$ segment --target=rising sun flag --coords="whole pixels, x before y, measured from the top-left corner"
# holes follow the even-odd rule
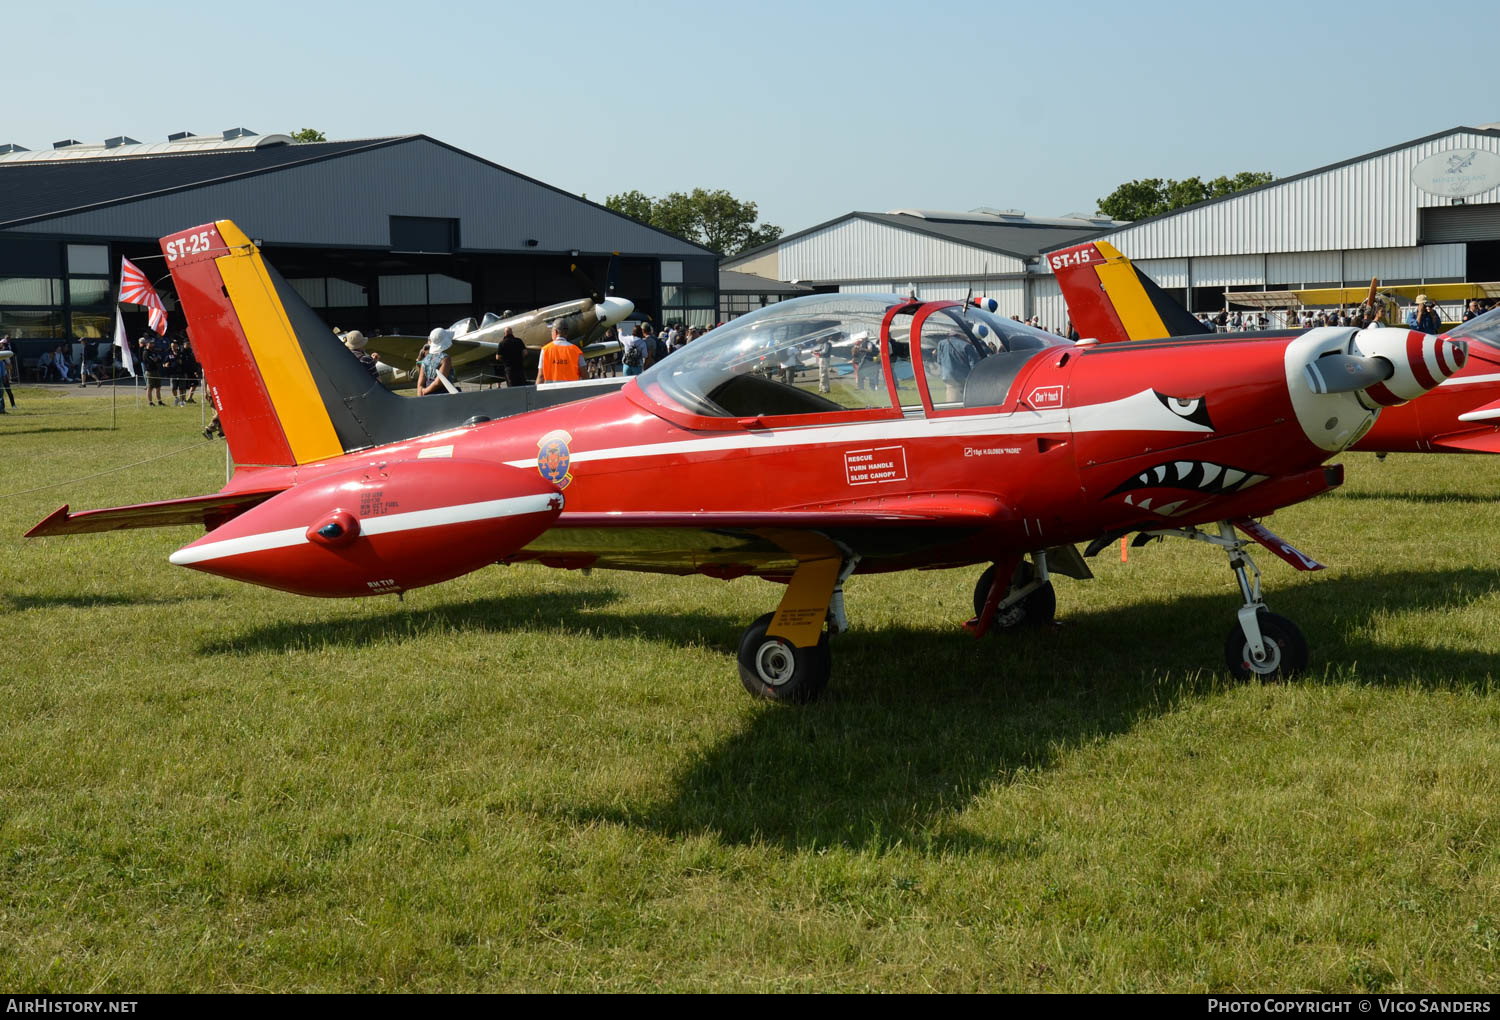
[[[142,306],[149,310],[149,327],[159,335],[165,335],[167,331],[167,317],[163,303],[143,272],[128,259],[122,257],[121,280],[119,299],[120,303]]]

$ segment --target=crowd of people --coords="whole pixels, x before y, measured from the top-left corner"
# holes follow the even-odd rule
[[[1363,328],[1396,325],[1391,320],[1398,314],[1402,325],[1431,334],[1443,333],[1445,322],[1442,311],[1426,293],[1419,293],[1410,307],[1393,314],[1389,307],[1377,300],[1373,305],[1367,301],[1356,306],[1325,309],[1290,308],[1269,314],[1226,309],[1213,316],[1203,312],[1197,317],[1203,325],[1217,332],[1261,331],[1281,328],[1304,329],[1333,326]],[[1461,315],[1461,321],[1468,321],[1496,307],[1500,299],[1474,299],[1467,302]]]

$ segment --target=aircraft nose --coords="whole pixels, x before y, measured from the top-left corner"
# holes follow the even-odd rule
[[[1366,394],[1378,404],[1389,406],[1417,398],[1461,370],[1466,363],[1468,355],[1467,342],[1444,336],[1433,336],[1416,330],[1390,329],[1364,329],[1354,337],[1357,348],[1365,355],[1384,359],[1392,365],[1393,371],[1388,379],[1365,390]]]
[[[631,300],[612,296],[607,296],[602,301],[598,311],[600,319],[607,325],[615,325],[623,321],[633,312],[635,307]]]

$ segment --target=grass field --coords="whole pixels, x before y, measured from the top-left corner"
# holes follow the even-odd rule
[[[733,653],[742,628],[779,598],[773,584],[497,567],[396,600],[319,601],[238,585],[166,563],[191,528],[25,541],[20,533],[63,502],[87,508],[213,491],[223,482],[223,445],[201,442],[198,410],[120,406],[120,429],[111,432],[108,399],[20,390],[20,413],[0,421],[0,988],[13,990],[1494,990],[1500,977],[1500,686],[1500,458],[1350,456],[1343,490],[1277,514],[1271,526],[1331,567],[1310,576],[1261,556],[1271,608],[1299,622],[1313,647],[1311,675],[1286,685],[1230,684],[1221,655],[1238,597],[1222,553],[1180,542],[1100,555],[1093,582],[1058,581],[1059,627],[977,643],[959,632],[978,569],[851,580],[851,633],[834,641],[834,677],[826,700],[800,710],[752,702],[737,682]],[[38,492],[14,493],[175,452],[187,452]]]

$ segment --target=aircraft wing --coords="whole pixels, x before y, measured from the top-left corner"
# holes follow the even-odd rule
[[[426,338],[403,336],[374,337],[368,341],[366,350],[373,354],[379,354],[381,362],[408,373],[404,382],[414,382],[417,371],[417,355],[427,342]],[[476,365],[485,372],[493,371],[489,359],[493,359],[494,345],[454,339],[448,351],[456,377],[466,377],[475,374],[471,371]]]
[[[71,513],[66,503],[28,531],[24,537],[95,533],[141,528],[187,525],[201,525],[211,530],[283,490],[280,486],[274,488],[246,490]]]
[[[592,359],[617,353],[622,349],[623,345],[620,341],[609,341],[605,342],[592,342],[582,346],[582,353],[586,359]]]
[[[426,337],[392,336],[381,336],[368,339],[366,349],[368,353],[379,354],[382,361],[414,374],[418,355],[421,349],[427,342]]]
[[[1464,433],[1435,438],[1433,442],[1435,447],[1449,451],[1494,454],[1500,453],[1500,432],[1492,428],[1487,430]]]

